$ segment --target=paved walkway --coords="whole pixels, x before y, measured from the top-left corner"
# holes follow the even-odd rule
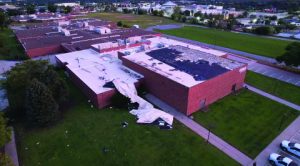
[[[277,152],[279,148],[279,146],[282,140],[290,140],[295,134],[295,133],[299,132],[300,128],[300,116],[298,116],[298,118],[293,122],[279,135],[258,155],[255,159],[256,164],[257,166],[261,166],[266,165],[269,155],[274,152]],[[250,166],[252,164],[248,165]]]
[[[14,166],[19,166],[18,156],[17,152],[15,138],[15,134],[13,130],[12,133],[12,138],[10,142],[5,145],[5,154],[6,154],[10,157],[14,164]]]
[[[10,70],[12,67],[16,65],[16,63],[20,63],[18,61],[14,61],[0,60],[0,74],[6,73],[5,72]]]
[[[152,95],[148,94],[147,96],[146,94],[146,99],[163,110],[171,114],[180,122],[189,128],[194,132],[205,139],[207,139],[209,131],[188,117],[181,113],[177,111],[173,108],[157,98]],[[215,135],[216,134],[210,133],[209,143],[213,145],[235,160],[242,165],[247,165],[252,164],[253,160],[226,142]]]
[[[300,86],[300,74],[297,74],[290,72],[282,70],[281,70],[277,68],[272,67],[258,63],[253,63],[249,65],[248,66],[248,70],[250,70],[254,72],[259,73],[263,75],[277,79],[288,83],[293,84],[297,86]]]
[[[285,100],[270,94],[265,92],[261,90],[246,84],[245,84],[248,88],[250,90],[258,94],[268,98],[282,104],[294,109],[298,111],[300,111],[300,106]]]

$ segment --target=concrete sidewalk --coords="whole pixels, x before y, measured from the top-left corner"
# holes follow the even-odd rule
[[[19,166],[18,156],[16,144],[15,139],[15,134],[13,130],[12,129],[11,141],[5,145],[5,154],[9,156],[11,159],[14,165],[15,166]]]
[[[285,105],[298,111],[300,111],[300,106],[295,104],[288,101],[275,96],[265,92],[261,90],[247,84],[245,84],[249,90],[254,92],[258,94],[268,98],[277,102]]]
[[[208,137],[209,131],[191,119],[185,115],[177,111],[173,108],[165,103],[154,96],[147,93],[146,98],[146,99],[163,110],[171,114],[180,122],[186,126],[194,132],[205,139],[209,138]],[[236,161],[242,165],[247,165],[252,164],[253,160],[241,152],[237,149],[215,135],[216,134],[211,133],[209,139],[209,143],[213,145]]]

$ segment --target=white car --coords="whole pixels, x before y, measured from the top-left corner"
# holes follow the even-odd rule
[[[297,156],[298,157],[300,157],[300,144],[291,142],[286,140],[285,140],[281,142],[280,146],[282,150],[293,154]]]
[[[287,157],[282,156],[276,153],[272,153],[271,155],[270,153],[269,160],[269,161],[272,165],[277,166],[297,166],[297,164],[291,159]]]

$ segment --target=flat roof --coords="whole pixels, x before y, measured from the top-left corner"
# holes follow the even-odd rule
[[[244,66],[245,64],[234,61],[227,59],[221,57],[227,54],[226,53],[208,48],[202,47],[197,46],[184,43],[162,37],[148,39],[151,41],[151,45],[148,48],[147,46],[131,49],[120,51],[126,54],[125,58],[137,64],[171,79],[185,86],[189,87],[193,86],[222,74],[240,67]]]
[[[59,54],[55,56],[60,62],[68,64],[65,66],[71,71],[87,86],[95,93],[98,94],[114,89],[113,88],[104,86],[111,83],[115,79],[119,79],[125,81],[129,83],[136,83],[139,79],[143,78],[143,76],[132,70],[122,65],[122,61],[117,58],[115,54],[109,54],[105,53],[101,54],[92,49],[86,49],[86,50],[71,52],[72,53]]]

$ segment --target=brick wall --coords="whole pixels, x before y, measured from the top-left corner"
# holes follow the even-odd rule
[[[197,111],[201,108],[202,104],[200,104],[204,101],[205,101],[204,106],[207,106],[224,97],[232,92],[233,85],[236,85],[236,90],[237,90],[243,87],[246,73],[246,71],[239,72],[241,68],[242,69],[246,67],[247,66],[244,66],[237,69],[227,72],[212,79],[206,81],[200,84],[194,86],[190,88],[189,92],[189,96],[188,99],[189,99],[187,111],[187,115],[189,115]]]
[[[199,110],[201,105],[201,101],[205,100],[204,106],[211,104],[216,101],[231,93],[232,93],[232,86],[236,83],[236,90],[237,90],[243,87],[246,71],[240,72],[240,69],[246,67],[246,65],[242,67],[225,73],[214,78],[189,88],[182,85],[166,77],[156,73],[135,63],[128,60],[122,57],[122,53],[119,53],[118,56],[122,60],[124,65],[144,75],[144,82],[146,86],[150,93],[162,100],[184,114],[189,115]]]
[[[122,57],[121,53],[119,53],[119,58],[123,61],[123,65],[143,75],[144,75],[144,80],[143,82],[148,91],[155,96],[162,100],[176,109],[184,113],[186,112],[187,108],[188,91],[189,91],[188,87],[186,87],[168,78],[163,76],[143,67],[128,60]]]
[[[59,45],[56,45],[52,46],[41,48],[32,49],[26,50],[27,55],[31,58],[33,58],[39,56],[43,56],[51,54],[59,53],[63,53],[64,51],[64,49]]]

